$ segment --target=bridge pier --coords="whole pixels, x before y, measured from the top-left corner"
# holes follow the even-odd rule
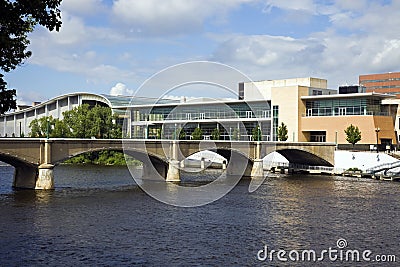
[[[38,171],[36,167],[34,166],[24,165],[26,166],[15,166],[13,184],[13,188],[30,189],[35,189],[37,173]]]
[[[254,159],[251,171],[251,178],[257,178],[264,177],[263,160],[262,158],[261,160],[261,145],[259,141],[258,141],[256,146],[255,149],[255,159]]]
[[[53,173],[54,165],[48,164],[43,164],[37,167],[35,166],[24,165],[26,166],[19,166],[15,167],[13,183],[13,188],[28,189],[35,189],[39,190],[43,189],[46,190],[50,189],[54,189],[54,175]]]
[[[170,160],[166,179],[167,182],[177,182],[181,181],[180,176],[180,167],[179,169],[180,162],[177,160]]]
[[[228,164],[227,169],[226,167],[226,172],[228,176],[235,176],[239,175],[244,177],[251,178],[252,168],[253,165],[252,165],[251,161],[246,159],[247,162],[245,162],[234,164],[232,163]]]
[[[259,177],[263,177],[264,175],[263,164],[263,160],[261,159],[258,159],[254,160],[251,172],[251,178]]]
[[[38,167],[38,176],[36,180],[35,189],[44,190],[54,189],[54,175],[53,173],[54,165],[48,164],[43,164]]]
[[[177,160],[179,151],[179,146],[176,140],[175,139],[172,143],[171,152],[170,150],[171,156],[170,154],[171,157],[168,164],[168,169],[166,177],[166,181],[169,182],[179,182],[181,181],[180,176],[180,161]]]

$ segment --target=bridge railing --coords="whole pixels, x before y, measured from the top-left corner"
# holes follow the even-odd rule
[[[369,174],[374,174],[381,171],[393,169],[399,167],[400,167],[400,161],[396,161],[398,162],[387,163],[378,165],[371,168],[368,168],[365,172]]]

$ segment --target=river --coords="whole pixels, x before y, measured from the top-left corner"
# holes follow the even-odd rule
[[[249,181],[242,181],[226,196],[208,205],[194,208],[183,208],[166,205],[151,198],[135,184],[127,169],[123,167],[74,166],[56,166],[55,171],[56,190],[51,191],[11,190],[13,168],[0,166],[0,266],[219,266],[301,266],[396,266],[396,263],[376,263],[376,255],[388,258],[393,254],[400,261],[399,243],[400,237],[400,183],[343,177],[295,175],[277,175],[267,178],[258,190],[252,193],[248,192]],[[362,252],[369,250],[373,254],[357,263],[340,259],[340,252],[352,249]],[[305,250],[314,250],[318,256],[324,255],[323,261],[318,263],[296,256],[296,251],[300,254]],[[264,258],[265,251],[280,250],[287,252],[278,259],[276,252],[271,258]],[[338,250],[336,259],[320,252],[330,248]],[[202,175],[203,180],[212,179],[213,172]],[[339,247],[338,240],[346,244]]]

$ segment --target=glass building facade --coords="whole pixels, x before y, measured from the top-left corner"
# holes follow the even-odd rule
[[[196,128],[201,128],[204,139],[212,139],[213,132],[217,131],[220,136],[219,140],[252,140],[252,130],[260,125],[262,133],[263,140],[270,141],[271,127],[271,111],[270,102],[266,101],[249,101],[251,102],[239,101],[231,102],[214,102],[170,104],[158,104],[151,106],[134,106],[130,108],[131,116],[131,130],[130,134],[131,138],[170,139],[174,139],[177,131],[183,132],[180,139],[190,139],[193,132]]]
[[[306,102],[306,112],[305,116],[335,116],[358,115],[364,115],[387,116],[389,115],[388,107],[381,105],[381,99],[376,97],[356,97],[354,98],[336,98],[308,100]]]

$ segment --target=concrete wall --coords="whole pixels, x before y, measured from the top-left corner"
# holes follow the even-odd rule
[[[276,80],[268,80],[244,83],[244,100],[257,100],[262,99],[271,100],[272,96],[272,88],[279,87],[292,87],[296,86],[311,87],[321,89],[327,89],[327,79],[323,79],[308,77],[306,78],[299,78]],[[331,89],[323,93],[329,94],[328,91],[332,91]]]
[[[379,139],[391,139],[393,144],[397,144],[394,128],[393,118],[388,116],[331,116],[309,117],[302,117],[301,122],[302,131],[306,132],[313,131],[326,131],[326,142],[335,142],[335,136],[337,131],[337,142],[340,144],[347,144],[345,132],[343,131],[351,124],[360,128],[362,138],[359,144],[376,144],[376,134],[375,129],[379,127],[380,131],[378,135]]]
[[[302,114],[305,114],[305,105],[301,100],[301,96],[309,95],[308,94],[309,87],[297,86],[288,86],[284,87],[276,87],[272,88],[272,98],[271,102],[273,106],[278,105],[279,107],[279,126],[282,122],[287,125],[288,131],[288,141],[307,141],[302,132],[301,131],[300,125]]]
[[[363,152],[341,151],[335,151],[335,169],[341,171],[346,170],[350,168],[357,168],[365,171],[366,169],[374,167],[383,164],[397,162],[398,160],[384,153],[375,153]]]

